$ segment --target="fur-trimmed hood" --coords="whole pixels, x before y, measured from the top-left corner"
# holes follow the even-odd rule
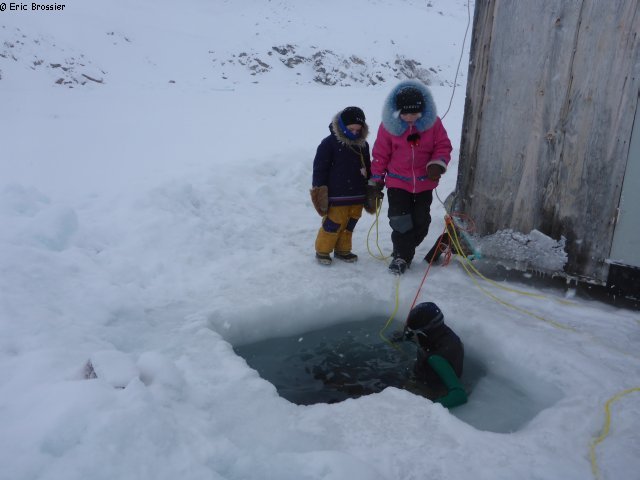
[[[402,135],[408,127],[408,124],[401,119],[399,110],[396,108],[395,101],[396,94],[402,89],[406,87],[413,87],[418,89],[422,94],[425,100],[421,118],[416,121],[414,125],[417,130],[422,132],[432,127],[437,118],[436,106],[431,93],[427,86],[421,82],[416,80],[404,80],[394,87],[387,97],[384,104],[382,114],[382,123],[387,131],[393,135]]]
[[[366,147],[366,140],[368,136],[369,132],[369,128],[366,121],[362,127],[362,134],[358,139],[354,140],[349,139],[342,131],[339,125],[339,118],[342,111],[336,114],[333,118],[329,128],[332,134],[336,137],[338,141],[346,145],[353,146],[362,147]]]

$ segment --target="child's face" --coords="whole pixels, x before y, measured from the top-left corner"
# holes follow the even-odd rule
[[[362,126],[359,124],[350,124],[345,127],[353,134],[353,135],[358,136],[361,134],[362,130]]]
[[[400,114],[400,118],[407,123],[412,124],[416,121],[421,117],[421,113],[417,112],[419,113],[408,113]]]

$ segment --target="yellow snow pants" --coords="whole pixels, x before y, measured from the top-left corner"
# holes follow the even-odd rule
[[[363,205],[336,206],[330,206],[327,213],[322,220],[322,225],[318,232],[315,245],[316,252],[325,254],[329,254],[333,251],[344,253],[350,252],[352,248],[352,237],[353,231],[358,220],[362,215]]]

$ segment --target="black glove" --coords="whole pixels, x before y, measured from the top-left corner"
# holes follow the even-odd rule
[[[384,198],[383,187],[383,183],[377,183],[373,184],[368,184],[366,187],[366,191],[365,210],[371,214],[375,214],[378,206],[381,205]]]
[[[396,330],[390,335],[389,340],[393,343],[399,343],[404,341],[407,339],[406,332],[405,330]]]
[[[427,166],[427,175],[429,179],[435,181],[439,181],[439,180],[441,176],[445,171],[445,169],[440,165],[436,164],[432,164]]]

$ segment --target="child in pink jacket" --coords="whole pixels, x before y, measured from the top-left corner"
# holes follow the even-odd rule
[[[397,85],[388,96],[383,107],[382,118],[372,152],[372,174],[368,188],[368,201],[374,202],[386,183],[389,204],[388,215],[392,230],[393,256],[389,269],[394,274],[403,274],[410,265],[417,247],[427,235],[431,219],[430,210],[433,189],[437,187],[441,175],[446,171],[450,158],[452,146],[445,129],[436,113],[436,108],[430,90],[417,80],[406,80]]]

